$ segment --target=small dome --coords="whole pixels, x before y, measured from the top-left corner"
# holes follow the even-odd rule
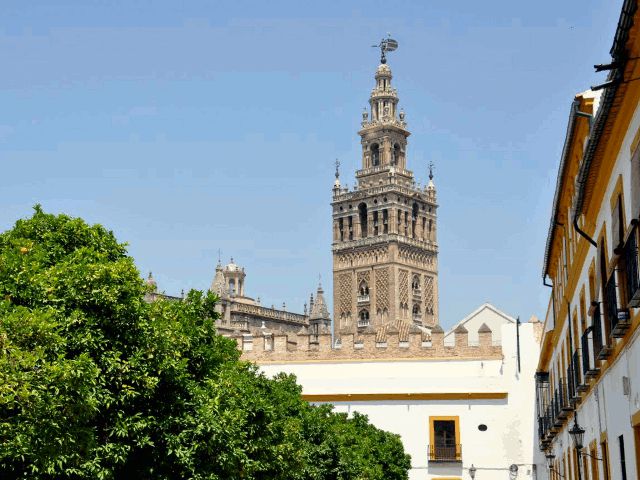
[[[380,74],[389,75],[391,74],[391,70],[390,67],[386,64],[381,64],[377,67],[376,74]]]
[[[228,272],[232,272],[239,271],[240,269],[237,264],[235,264],[232,256],[230,263],[227,264],[224,268],[224,270]]]

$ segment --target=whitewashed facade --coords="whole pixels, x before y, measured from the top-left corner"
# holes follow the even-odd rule
[[[534,440],[534,375],[538,351],[541,323],[525,323],[520,326],[520,372],[518,368],[517,325],[506,321],[501,328],[502,358],[465,358],[447,357],[423,359],[357,359],[260,362],[261,369],[270,376],[282,372],[295,374],[302,386],[305,398],[315,403],[331,402],[338,411],[351,413],[355,411],[368,415],[373,424],[401,436],[406,451],[412,458],[411,480],[460,480],[469,478],[469,467],[476,467],[475,479],[480,480],[535,479],[536,447]],[[429,447],[434,444],[432,423],[440,419],[454,420],[456,427],[456,442],[460,447],[459,458],[445,462]],[[512,465],[517,465],[517,473],[508,471]]]

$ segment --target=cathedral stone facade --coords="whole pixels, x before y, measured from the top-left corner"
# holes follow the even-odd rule
[[[341,186],[338,168],[333,189],[333,247],[334,315],[337,330],[342,332],[381,328],[389,324],[413,324],[428,330],[438,324],[438,301],[436,215],[436,192],[431,172],[429,184],[423,188],[417,185],[412,172],[407,166],[407,140],[409,136],[404,111],[398,111],[398,94],[391,84],[392,76],[391,70],[385,62],[376,69],[374,87],[370,96],[370,111],[364,110],[360,132],[362,148],[361,169],[356,172],[357,185],[351,190]]]
[[[246,275],[244,267],[240,267],[231,259],[230,263],[224,266],[219,261],[210,290],[218,295],[220,299],[217,307],[220,318],[217,323],[218,331],[223,334],[239,334],[260,333],[267,334],[272,332],[289,333],[307,333],[313,337],[329,331],[330,321],[322,287],[318,286],[316,297],[311,295],[308,310],[306,303],[303,314],[295,313],[286,310],[286,304],[279,309],[274,306],[270,307],[260,306],[260,301],[245,295],[245,281]]]

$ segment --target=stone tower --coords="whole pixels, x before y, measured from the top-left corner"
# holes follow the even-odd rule
[[[407,140],[409,136],[404,111],[398,111],[398,98],[396,89],[391,86],[392,73],[384,58],[375,73],[375,85],[369,99],[370,109],[363,112],[360,134],[362,147],[362,168],[356,171],[356,185],[351,191],[341,186],[337,162],[335,183],[333,189],[333,239],[334,319],[338,331],[373,328],[389,323],[404,322],[430,327],[438,324],[437,246],[436,237],[436,193],[431,171],[429,184],[423,188],[416,184],[412,171],[407,168]]]

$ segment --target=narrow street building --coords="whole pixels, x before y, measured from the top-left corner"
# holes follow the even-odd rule
[[[638,265],[638,222],[640,210],[640,81],[640,20],[636,0],[624,2],[611,51],[611,63],[600,68],[609,71],[605,85],[577,95],[570,107],[566,138],[560,163],[542,274],[546,285],[551,287],[536,380],[538,445],[547,462],[539,466],[540,478],[594,480],[630,480],[640,478],[640,320],[640,281]]]

